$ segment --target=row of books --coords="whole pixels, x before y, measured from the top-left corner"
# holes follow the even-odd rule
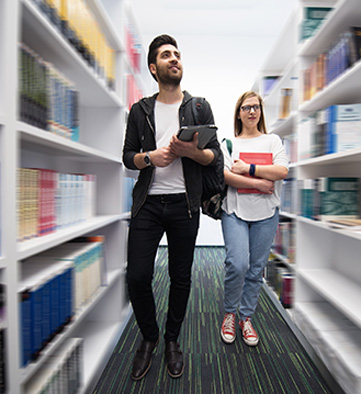
[[[126,42],[126,50],[130,63],[132,67],[135,72],[140,72],[141,64],[141,45],[138,38],[137,34],[135,33],[135,29],[131,26],[127,26],[125,30]]]
[[[6,354],[5,333],[5,329],[0,329],[0,394],[4,394],[7,392],[6,377]]]
[[[308,68],[303,71],[303,100],[306,101],[311,99],[314,95],[320,91],[357,62],[361,56],[361,27],[353,26],[341,33],[326,52],[320,54],[312,64]]]
[[[72,242],[66,243],[36,256],[28,258],[21,263],[21,278],[19,291],[20,297],[19,305],[20,309],[21,323],[22,367],[27,365],[38,358],[42,351],[64,327],[72,321],[74,315],[78,313],[92,298],[101,285],[105,285],[104,237],[100,237],[76,239]]]
[[[72,82],[63,75],[51,64],[45,61],[37,54],[24,44],[19,44],[20,57],[19,68],[20,113],[20,120],[50,132],[75,141],[79,140],[79,94]]]
[[[123,179],[123,212],[130,212],[131,210],[133,200],[132,198],[132,194],[135,182],[135,178],[125,177]]]
[[[281,211],[292,214],[297,214],[297,182],[296,177],[295,179],[291,173],[290,176],[287,178],[283,180],[282,188],[281,193],[281,206],[280,204]]]
[[[82,385],[83,379],[83,346],[84,340],[81,338],[69,338],[64,343],[53,355],[49,356],[46,363],[30,382],[26,383],[24,391],[25,394],[32,394],[36,393],[49,394],[74,394],[78,393]]]
[[[290,264],[295,262],[295,224],[292,220],[286,219],[281,219],[278,225],[273,245],[273,250],[278,254],[286,258]]]
[[[128,109],[130,110],[132,105],[136,102],[140,100],[143,96],[141,89],[139,89],[136,81],[133,75],[131,74],[126,75],[127,81],[127,99]]]
[[[34,237],[43,236],[53,232],[57,230],[66,228],[95,216],[96,184],[96,176],[92,174],[83,174],[61,173],[48,169],[19,168],[17,174],[17,210],[18,240],[23,241]]]
[[[0,283],[0,325],[5,320],[6,314],[6,285],[2,283]]]
[[[56,27],[64,37],[96,72],[100,76],[105,79],[107,84],[111,89],[115,89],[115,53],[108,40],[102,30],[93,13],[85,0],[32,0],[46,16]]]
[[[355,177],[320,177],[312,179],[300,179],[297,181],[299,194],[299,205],[300,215],[315,220],[328,221],[336,219],[355,219],[360,217],[360,179]]]
[[[323,22],[327,17],[329,13],[333,8],[327,7],[304,7],[303,12],[303,18],[300,24],[300,28],[299,35],[300,41],[303,41],[315,35],[321,26]]]
[[[294,298],[294,275],[286,265],[274,255],[271,253],[269,260],[264,273],[264,277],[268,285],[272,287],[284,308],[290,308],[293,306]]]
[[[299,160],[335,153],[342,152],[352,149],[361,147],[361,103],[353,103],[355,104],[332,105],[322,110],[316,112],[303,119],[299,124],[298,141],[298,156]]]

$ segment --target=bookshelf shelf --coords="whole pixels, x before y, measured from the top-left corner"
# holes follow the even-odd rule
[[[358,163],[361,158],[361,148],[355,148],[343,152],[335,153],[314,158],[302,160],[296,164],[300,167],[309,167],[321,165],[332,165],[337,164],[354,163]]]
[[[126,248],[129,212],[123,212],[126,198],[123,179],[126,175],[121,160],[121,151],[125,128],[127,97],[126,76],[133,71],[125,67],[128,45],[124,36],[127,20],[126,0],[114,2],[106,0],[78,0],[76,10],[87,23],[91,23],[102,39],[108,54],[113,54],[114,70],[107,66],[105,58],[95,51],[94,40],[90,45],[93,55],[84,49],[91,37],[82,36],[82,44],[71,43],[51,20],[50,16],[40,8],[49,5],[57,6],[60,2],[44,2],[29,0],[2,0],[0,5],[1,51],[0,68],[2,72],[0,83],[1,201],[1,217],[2,225],[1,246],[0,267],[1,281],[5,286],[6,320],[0,323],[0,329],[4,329],[5,347],[6,381],[6,393],[24,394],[27,388],[41,378],[41,372],[72,337],[81,337],[85,360],[83,374],[84,386],[78,391],[86,393],[92,391],[129,317],[130,309],[125,287]],[[106,285],[98,287],[99,283],[91,284],[95,294],[82,308],[78,309],[73,319],[46,347],[36,361],[21,367],[27,347],[23,347],[23,304],[25,293],[20,293],[23,275],[27,272],[26,260],[82,236],[100,236],[104,241],[105,264],[102,278],[106,278]],[[96,187],[92,218],[46,235],[18,242],[19,219],[23,214],[18,185],[19,168],[49,169],[59,174],[92,174],[91,183]],[[39,96],[34,97],[29,81],[39,82],[46,73],[35,73],[43,65],[42,60],[52,65],[60,82],[57,86],[69,94],[68,81],[78,94],[79,99],[76,114],[79,125],[79,140],[70,140],[24,122],[24,118],[32,124],[39,124],[36,108],[44,112],[46,102],[38,102]],[[53,109],[64,115],[66,106],[54,99],[53,90],[49,89],[48,101]],[[148,86],[142,79],[141,73],[134,72],[140,90]],[[39,181],[33,189],[38,191],[35,201],[44,194]],[[33,227],[45,225],[34,214]],[[59,271],[43,270],[58,279]],[[28,353],[33,355],[41,345],[35,344]],[[70,124],[69,120],[51,118],[62,124]],[[45,81],[40,87],[37,92],[45,93]],[[35,269],[35,265],[33,278],[40,278]],[[109,7],[117,8],[116,19],[113,10]],[[25,237],[21,227],[19,237]],[[56,206],[52,196],[52,210]],[[28,293],[34,294],[35,290],[31,288]],[[18,43],[24,43],[21,51]],[[49,277],[45,277],[45,283],[49,283]],[[46,326],[44,335],[48,335]],[[48,78],[52,83],[56,80]]]
[[[292,310],[292,320],[298,331],[303,333],[311,358],[315,352],[342,390],[348,394],[361,391],[361,307],[359,301],[361,294],[361,277],[359,263],[359,257],[361,253],[361,231],[333,227],[326,222],[314,220],[295,214],[280,212],[282,216],[292,220],[295,225],[295,262],[293,271],[295,278],[294,306]],[[331,46],[348,27],[361,25],[361,10],[358,0],[327,0],[320,2],[300,0],[298,14],[291,16],[286,32],[291,37],[298,36],[301,21],[306,17],[305,7],[334,7],[317,32],[303,43],[299,43],[297,39],[291,44],[292,48],[284,47],[290,56],[277,75],[287,75],[292,63],[300,82],[299,90],[301,95],[305,69],[309,70],[319,55],[328,51]],[[359,60],[306,102],[298,102],[288,118],[281,123],[275,121],[269,129],[283,137],[293,136],[299,143],[304,141],[300,133],[309,131],[303,122],[311,115],[332,105],[361,103],[361,60]],[[361,178],[361,148],[353,148],[345,151],[297,161],[291,164],[292,176],[297,181],[310,180],[322,177],[352,177]],[[270,53],[258,79],[253,86],[260,87],[262,75],[273,75],[274,64],[272,60],[277,54],[276,50]],[[275,106],[273,96],[278,88],[278,83],[270,95],[271,101],[265,100],[266,105]],[[281,37],[277,43],[281,47],[285,37]],[[278,113],[272,108],[273,113]]]
[[[292,111],[290,115],[285,119],[279,119],[271,125],[269,132],[270,133],[276,133],[282,137],[288,135],[292,132],[297,115],[297,111]]]
[[[354,88],[359,84],[361,76],[361,61],[357,61],[351,68],[347,70],[339,77],[333,81],[324,89],[315,96],[309,101],[302,104],[298,111],[305,112],[313,112],[333,104],[343,104],[351,102],[357,102],[361,101],[361,94],[359,90]]]
[[[120,163],[120,157],[115,156],[87,146],[77,142],[69,140],[60,136],[55,135],[51,133],[30,125],[23,122],[17,122],[17,128],[20,133],[21,141],[23,148],[40,153],[52,154],[56,154],[64,157],[69,156],[78,160],[93,162],[95,161],[100,162],[109,162]]]
[[[118,221],[121,219],[121,214],[115,215],[107,215],[95,217],[84,222],[62,230],[58,230],[51,234],[41,237],[34,238],[23,242],[18,242],[18,260],[22,260],[31,256],[37,254],[66,242],[74,238],[81,236],[90,232],[96,231],[102,228]]]
[[[331,304],[337,308],[357,326],[361,326],[361,304],[360,306],[361,288],[357,282],[346,277],[336,270],[326,269],[298,269],[297,274],[323,297],[331,302]],[[342,288],[342,292],[335,292],[336,288]]]
[[[347,385],[348,380],[354,381],[354,376],[361,376],[361,336],[359,330],[347,320],[344,318],[343,314],[332,307],[330,303],[324,302],[313,303],[309,302],[297,302],[294,308],[297,312],[297,323],[304,335],[308,337],[309,341],[316,353],[321,359],[331,373],[339,376],[344,386]],[[356,383],[356,392],[360,391],[361,387]],[[327,355],[323,350],[328,349]]]
[[[329,15],[328,19],[323,24],[320,29],[313,38],[305,42],[301,47],[299,54],[300,57],[309,57],[316,56],[326,49],[332,42],[343,29],[349,26],[356,26],[360,25],[361,13],[358,0],[340,0],[338,1],[328,2],[328,5],[332,6],[332,4],[335,8]]]

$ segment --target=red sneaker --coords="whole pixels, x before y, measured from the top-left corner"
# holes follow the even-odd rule
[[[225,314],[225,315],[221,330],[221,336],[224,342],[229,344],[234,342],[235,338],[236,338],[235,319],[235,314],[231,313],[230,313]]]
[[[244,341],[245,341],[248,346],[255,346],[258,344],[259,340],[257,333],[253,327],[251,322],[251,318],[247,317],[246,321],[241,321],[240,320],[239,325],[241,329]]]

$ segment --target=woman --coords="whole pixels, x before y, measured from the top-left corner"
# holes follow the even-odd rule
[[[222,206],[222,229],[225,243],[226,257],[225,262],[224,303],[225,315],[221,330],[221,338],[227,343],[232,343],[236,337],[235,321],[238,308],[240,313],[239,324],[244,341],[250,346],[256,346],[259,341],[258,335],[252,325],[251,319],[256,309],[263,279],[263,270],[267,264],[271,246],[278,226],[280,199],[282,180],[288,175],[288,160],[280,138],[274,134],[267,134],[265,124],[262,99],[256,92],[245,92],[237,101],[234,118],[235,136],[232,140],[232,158],[229,153],[225,142],[221,145],[225,159],[225,182],[228,186],[227,195]],[[247,163],[239,158],[241,152],[253,152],[272,153],[271,164],[260,165],[253,163]],[[239,191],[242,187],[243,193]]]

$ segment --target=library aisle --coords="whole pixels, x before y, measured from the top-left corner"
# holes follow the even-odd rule
[[[184,322],[179,340],[185,361],[185,373],[180,379],[173,379],[168,376],[164,358],[164,340],[161,340],[153,355],[151,369],[142,381],[134,382],[130,376],[134,354],[142,339],[133,315],[130,319],[95,389],[91,394],[140,393],[195,393],[199,394],[240,393],[291,393],[328,394],[337,393],[328,386],[313,362],[307,354],[270,299],[266,292],[262,291],[259,305],[253,320],[256,329],[260,336],[259,345],[254,348],[248,347],[241,338],[238,331],[236,341],[230,346],[221,341],[220,330],[223,318],[223,265],[225,254],[223,247],[196,247],[194,262],[192,288],[186,318]],[[160,247],[154,277],[154,285],[159,325],[162,332],[165,326],[169,280],[167,272],[168,247]]]

